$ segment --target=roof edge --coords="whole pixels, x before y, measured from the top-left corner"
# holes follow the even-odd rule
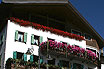
[[[92,29],[97,36],[102,40],[103,43],[104,41],[104,40],[100,35],[100,33],[99,35],[97,31],[96,33],[96,31],[89,23],[79,12],[69,1],[68,3],[69,7],[70,5],[72,10],[73,9],[76,15],[80,17],[90,29]]]

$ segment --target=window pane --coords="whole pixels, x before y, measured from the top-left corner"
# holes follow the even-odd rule
[[[31,44],[34,45],[39,45],[39,36],[33,35],[32,33],[31,40]]]
[[[18,41],[21,42],[23,41],[23,34],[18,34]]]

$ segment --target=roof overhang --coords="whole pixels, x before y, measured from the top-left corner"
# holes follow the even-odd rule
[[[74,9],[74,6],[69,2],[68,1],[69,6],[68,4],[69,8],[73,8],[72,9],[74,14],[79,18],[80,18],[80,19],[82,22],[83,23],[90,29],[88,31],[90,32],[91,31],[93,36],[95,37],[101,49],[104,45],[104,40],[96,31],[89,23],[78,11],[75,7]],[[70,7],[70,6],[71,6],[72,7]]]
[[[68,0],[3,0],[4,3],[68,3]]]
[[[90,33],[94,38],[96,38],[97,41],[99,46],[100,46],[101,49],[104,44],[103,38],[99,35],[96,31],[88,22],[80,13],[76,10],[70,2],[58,3],[60,2],[56,3],[50,3],[46,2],[48,3],[26,3],[24,4],[25,3],[21,4],[23,3],[19,4],[12,3],[14,4],[9,4],[10,5],[8,6],[8,4],[5,4],[8,8],[9,6],[9,9],[9,10],[14,11],[18,11],[18,13],[21,12],[23,12],[24,15],[26,10],[27,12],[32,13],[34,14],[35,13],[40,13],[44,15],[48,15],[47,14],[51,16],[54,15],[55,15],[55,17],[59,18],[60,16],[60,18],[69,20],[70,23],[70,20],[75,21],[75,20],[79,22],[73,22],[73,24],[80,27],[81,28],[83,28],[84,32],[86,29],[86,32]],[[66,0],[56,0],[59,1],[68,1]],[[15,0],[6,0],[8,1],[13,1]],[[3,0],[5,1],[7,1],[5,0]],[[80,26],[79,25],[80,22]]]

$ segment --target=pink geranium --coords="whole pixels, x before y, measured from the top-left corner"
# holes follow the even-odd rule
[[[84,56],[87,58],[91,59],[92,60],[96,60],[97,58],[96,54],[90,50],[86,49],[88,50],[83,49],[85,48],[81,48],[77,46],[71,45],[73,46],[62,43],[50,40],[49,41],[49,49],[58,49],[62,51],[67,51],[67,53],[71,53],[81,57]],[[47,47],[47,41],[43,42],[40,44],[41,48],[41,50],[45,50]],[[86,51],[86,55],[85,53]]]

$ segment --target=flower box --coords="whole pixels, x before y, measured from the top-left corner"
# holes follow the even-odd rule
[[[42,30],[43,32],[46,31],[50,31],[52,33],[63,36],[63,37],[67,37],[78,40],[81,41],[79,40],[84,40],[84,38],[85,37],[74,34],[62,31],[62,30],[55,29],[50,27],[48,27],[35,23],[31,22],[18,19],[19,18],[10,17],[10,21],[14,22],[15,23],[20,25],[21,26],[27,26],[25,27],[30,26],[31,26],[36,29],[38,30]]]
[[[57,52],[57,56],[59,54],[63,55],[67,55],[68,56],[72,55],[82,58],[86,59],[86,58],[92,61],[96,61],[97,57],[95,53],[90,50],[86,50],[83,48],[81,48],[77,46],[71,45],[73,46],[69,45],[66,45],[62,43],[50,40],[49,41],[49,46],[48,44],[49,50],[49,51],[53,51],[54,53]],[[45,52],[46,51],[47,53],[47,45],[46,47],[47,43],[48,42],[43,42],[40,44],[42,53],[44,51]]]

